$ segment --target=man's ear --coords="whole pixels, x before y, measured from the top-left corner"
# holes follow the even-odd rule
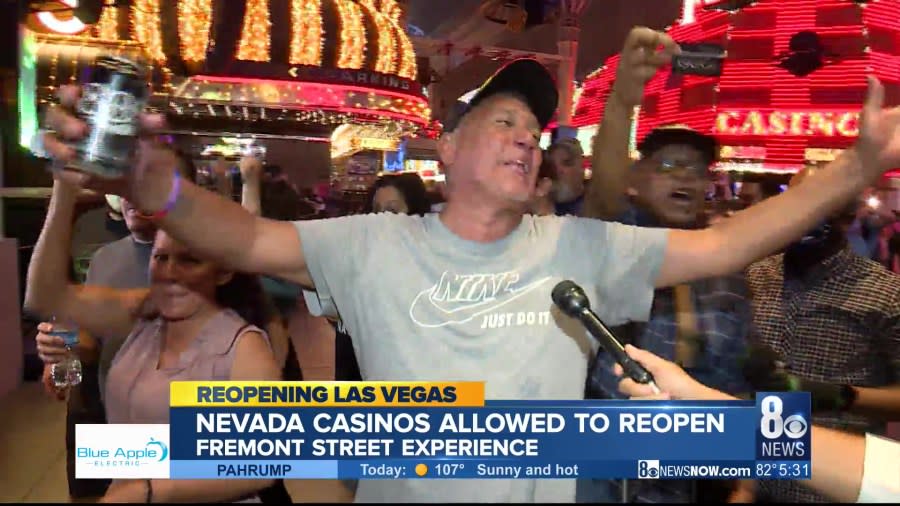
[[[443,134],[439,139],[437,145],[437,149],[439,157],[445,168],[452,165],[456,155],[456,137],[455,132]]]

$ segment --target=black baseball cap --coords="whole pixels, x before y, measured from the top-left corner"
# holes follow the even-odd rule
[[[658,127],[651,131],[641,142],[637,148],[642,158],[650,157],[657,151],[668,145],[679,144],[692,146],[703,154],[710,165],[719,159],[719,145],[715,137],[703,133],[684,125],[671,125]]]
[[[534,59],[524,58],[515,60],[501,68],[482,85],[468,103],[458,99],[451,109],[444,124],[444,132],[451,132],[456,129],[464,116],[481,102],[489,97],[499,93],[513,93],[521,96],[537,119],[541,128],[545,128],[550,122],[558,106],[558,93],[554,79],[544,65]]]

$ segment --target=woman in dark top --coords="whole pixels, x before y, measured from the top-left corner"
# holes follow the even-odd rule
[[[369,192],[364,212],[369,213],[389,212],[401,214],[416,215],[423,215],[430,212],[430,203],[425,185],[421,178],[416,173],[404,173],[397,175],[386,175],[378,178]],[[335,328],[335,379],[339,381],[361,381],[362,377],[352,344],[352,340],[339,323],[332,322]]]

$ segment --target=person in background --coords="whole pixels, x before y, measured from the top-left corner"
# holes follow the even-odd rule
[[[781,184],[776,181],[764,180],[766,181],[751,181],[743,182],[738,193],[738,199],[743,209],[756,204],[764,200],[777,195],[781,192]]]
[[[883,438],[873,434],[857,435],[813,425],[811,457],[812,461],[811,479],[797,482],[828,501],[870,503],[900,503],[900,442]],[[699,383],[676,364],[659,357],[648,351],[627,344],[625,351],[634,360],[640,363],[653,375],[655,382],[661,393],[655,394],[650,386],[637,383],[623,375],[622,368],[616,364],[614,373],[622,378],[619,387],[621,392],[632,399],[726,401],[738,398]]]
[[[628,323],[611,329],[622,340],[645,348],[681,364],[702,381],[722,390],[736,394],[750,391],[740,369],[752,337],[752,313],[747,284],[740,273],[704,279],[655,291],[649,321]],[[627,158],[611,160],[603,170],[618,173],[628,168],[612,165],[616,162],[631,165],[627,192],[612,186],[617,179],[607,183],[600,172],[591,179],[590,186],[604,186],[603,192],[589,190],[585,208],[587,218],[600,207],[590,200],[602,194],[629,195],[629,201],[618,221],[625,224],[651,228],[663,227],[688,230],[706,228],[706,190],[714,179],[711,169],[718,157],[718,144],[713,137],[682,126],[654,128],[639,145],[640,160],[632,164]],[[707,480],[702,481],[641,480],[629,483],[627,501],[685,503],[713,499],[723,501],[737,488],[733,482]],[[612,373],[613,357],[601,350],[591,365],[586,390],[587,398],[618,398],[618,380]],[[581,480],[579,484],[579,502],[617,502],[622,496],[622,482],[617,480]],[[622,65],[617,76],[633,83],[641,83],[636,68]],[[616,135],[608,128],[597,135]]]
[[[223,156],[218,156],[212,163],[210,167],[211,189],[230,198],[234,198],[238,190],[232,168],[232,164]]]
[[[584,161],[584,152],[578,140],[571,138],[557,140],[547,149],[546,156],[552,165],[555,176],[553,191],[557,215],[566,215],[581,216],[585,190]]]
[[[855,432],[885,433],[885,422],[900,419],[900,276],[888,271],[878,263],[855,254],[848,245],[846,231],[855,218],[859,202],[855,200],[830,216],[781,253],[759,261],[748,268],[747,275],[754,306],[754,320],[762,344],[772,349],[785,365],[785,372],[807,381],[820,382],[823,386],[813,396],[813,406],[820,406],[814,420],[818,424]],[[823,502],[824,497],[809,492],[798,482],[762,481],[758,484],[764,498],[789,502]],[[809,168],[792,177],[791,187],[808,179],[816,181],[823,177],[825,170]],[[759,391],[770,387],[764,385],[756,385]]]
[[[260,160],[252,156],[243,156],[238,164],[241,178],[241,205],[252,214],[274,220],[290,221],[300,219],[304,205],[300,200],[300,196],[283,176],[279,167],[266,169]],[[303,377],[302,370],[297,352],[289,331],[291,318],[298,309],[298,300],[302,291],[296,284],[272,277],[264,276],[260,281],[271,305],[272,313],[266,329],[273,346],[278,363],[283,366],[283,379],[287,381],[301,381]]]
[[[235,187],[240,187],[241,205],[252,214],[275,220],[294,220],[302,217],[304,205],[299,194],[286,178],[278,166],[264,166],[260,160],[252,156],[243,156],[239,162],[239,180]],[[282,374],[281,379],[285,381],[303,381],[303,374],[298,353],[290,332],[290,322],[293,315],[298,309],[298,299],[301,292],[297,285],[277,278],[262,276],[260,281],[265,297],[268,315],[265,328],[277,362],[281,367]],[[280,504],[293,501],[281,478],[257,493],[262,503]]]
[[[424,182],[417,173],[402,173],[395,175],[385,175],[378,178],[370,189],[363,212],[368,213],[376,213],[387,212],[399,214],[417,215],[422,216],[431,211],[431,207]]]
[[[582,216],[614,221],[632,226],[681,230],[706,229],[706,197],[709,187],[716,186],[721,197],[731,199],[728,178],[711,172],[720,149],[715,138],[682,125],[660,126],[645,136],[637,147],[640,159],[633,163],[629,148],[634,108],[642,103],[644,87],[665,61],[646,56],[643,39],[656,38],[655,34],[633,30],[625,41],[614,84],[606,103],[604,120],[594,140],[594,172],[587,189]],[[621,340],[645,347],[682,364],[693,373],[719,388],[734,393],[746,392],[748,388],[740,368],[752,335],[752,313],[747,285],[742,275],[733,273],[655,289],[649,319],[645,322],[633,321],[611,328]],[[578,497],[580,502],[693,502],[700,500],[724,501],[737,489],[734,482],[642,480],[629,483],[626,489],[616,480],[579,480]],[[590,364],[585,395],[589,398],[618,398],[617,379],[611,373],[613,358],[601,350]],[[621,497],[624,489],[630,497]]]
[[[883,230],[895,221],[894,215],[888,204],[884,199],[879,197],[879,192],[873,188],[862,195],[855,219],[848,229],[847,238],[851,248],[858,256],[878,261],[887,258],[882,253],[879,248]],[[887,263],[883,261],[881,263],[891,270]]]
[[[894,215],[894,221],[888,223],[879,231],[878,243],[876,251],[877,255],[877,259],[887,270],[900,275],[900,218],[897,211],[893,211]]]
[[[75,220],[71,249],[77,281],[83,282],[93,254],[102,246],[129,236],[130,234],[122,213],[120,197],[113,195],[104,195],[104,206],[86,211]]]
[[[169,419],[169,385],[174,380],[210,381],[215,380],[279,380],[280,373],[265,332],[260,329],[265,323],[265,309],[262,303],[262,291],[254,277],[228,271],[195,255],[165,233],[157,232],[149,265],[150,288],[123,290],[100,286],[70,284],[65,279],[67,251],[77,187],[56,179],[49,211],[28,270],[25,304],[29,311],[45,316],[55,315],[60,321],[71,322],[97,338],[125,340],[113,360],[103,385],[105,410],[108,423],[166,424]],[[272,480],[114,480],[102,498],[103,502],[157,502],[216,502],[248,498],[272,484]],[[60,337],[42,343],[43,355],[58,353],[65,348]]]

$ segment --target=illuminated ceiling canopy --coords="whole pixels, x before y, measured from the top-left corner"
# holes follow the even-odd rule
[[[427,126],[431,113],[421,85],[416,80],[418,70],[412,44],[404,29],[403,8],[396,0],[290,0],[275,2],[265,0],[131,0],[129,7],[115,7],[108,0],[96,25],[87,27],[69,13],[39,13],[29,19],[29,27],[51,35],[39,35],[49,67],[50,88],[75,77],[77,69],[65,70],[71,59],[59,57],[60,42],[77,46],[105,46],[138,43],[148,58],[156,64],[170,111],[189,117],[227,115],[224,111],[229,101],[250,113],[233,115],[237,120],[280,116],[282,120],[330,124],[351,121],[384,123],[399,122],[405,131]],[[77,0],[65,0],[61,7],[74,7]],[[212,26],[221,26],[213,40]]]
[[[722,145],[723,168],[754,171],[792,172],[808,164],[832,159],[836,153],[852,144],[857,134],[858,113],[866,90],[866,74],[873,73],[885,84],[887,106],[900,103],[900,1],[876,0],[865,4],[851,0],[759,0],[741,8],[724,9],[737,3],[727,0],[686,0],[683,22],[667,31],[676,41],[720,44],[728,53],[720,76],[714,77],[674,74],[666,68],[648,83],[638,121],[636,136],[640,140],[655,126],[680,123],[716,135]],[[585,81],[573,120],[574,126],[581,127],[598,124],[614,78],[619,56],[615,55]]]

